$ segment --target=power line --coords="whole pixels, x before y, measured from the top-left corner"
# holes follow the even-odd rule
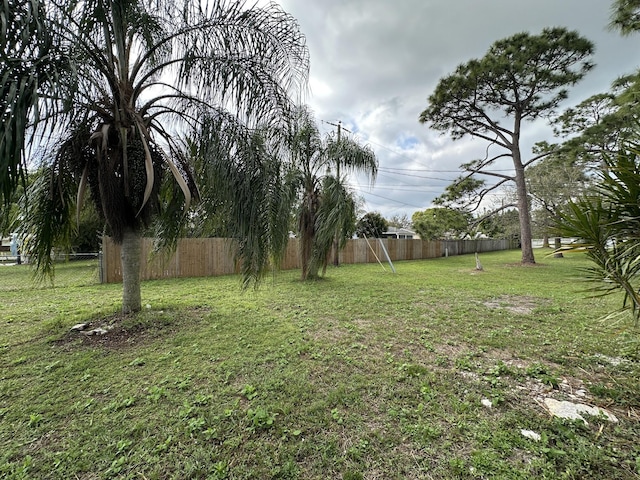
[[[388,178],[407,177],[452,183],[457,179],[445,178],[415,174],[422,172],[468,174],[472,172],[460,169],[454,170],[443,170],[430,168],[414,158],[410,157],[404,153],[393,149],[372,140],[367,140],[366,142],[388,151],[399,157],[404,158],[424,168],[379,167],[377,171],[387,173],[379,176]],[[407,183],[397,186],[389,185],[383,186],[377,185],[372,188],[382,190],[392,190],[400,192],[413,193],[436,193],[443,190],[442,185],[423,186]],[[360,194],[371,196],[396,203],[398,205],[420,209],[426,208],[423,205],[417,205],[387,197],[364,190],[361,188],[371,188],[371,186],[364,187],[359,184],[350,184],[357,189]],[[340,120],[336,123],[322,120],[322,122],[337,128],[339,140],[341,129],[358,137],[360,136],[343,127]],[[496,191],[494,192],[487,192],[484,196],[497,197],[505,197],[513,194],[510,192]],[[488,169],[485,171],[489,173],[508,172],[513,172],[513,168],[505,169]],[[429,190],[436,190],[436,192],[429,192]]]
[[[387,200],[397,203],[401,205],[408,206],[420,209],[424,208],[424,206],[419,206],[412,204],[404,202],[399,201],[394,199],[371,193],[372,192],[359,192],[366,195],[369,195]]]
[[[416,175],[408,173],[390,172],[387,169],[383,168],[379,168],[379,171],[383,171],[389,174],[402,176],[406,176],[414,178],[419,178],[433,180],[452,182],[455,179],[451,179],[435,177]]]
[[[420,172],[424,171],[424,172],[447,173],[471,173],[467,170],[448,170],[426,169],[418,169],[387,167],[382,167],[379,169],[392,170],[407,171]],[[514,171],[513,167],[508,169],[497,169],[485,170],[488,172],[510,172]]]
[[[439,191],[443,190],[438,186],[412,186],[416,188],[407,188],[406,189],[407,185],[388,185],[380,186],[376,185],[374,188],[377,190],[390,190],[406,192],[418,192]],[[353,188],[366,189],[370,187],[366,185],[348,183],[348,185]]]
[[[399,156],[425,167],[422,169],[389,167],[379,167],[379,171],[386,171],[389,173],[396,173],[391,170],[399,171],[416,172],[452,173],[471,173],[465,170],[442,170],[429,168],[414,158],[408,156],[402,152],[393,149],[389,147],[369,139],[365,141],[366,142],[375,145]],[[337,124],[326,120],[321,120],[321,122],[338,128],[338,139],[340,139],[340,131],[343,130],[356,136],[359,137],[359,135],[354,133],[343,126],[340,119]],[[486,170],[487,173],[513,172],[514,168],[508,168],[504,169],[494,169]],[[447,179],[431,178],[437,180],[452,181]],[[419,177],[422,178],[430,178],[428,177]],[[359,139],[363,142],[362,138]],[[401,175],[401,173],[396,174]]]

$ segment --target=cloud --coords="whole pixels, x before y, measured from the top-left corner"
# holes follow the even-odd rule
[[[453,178],[459,165],[485,155],[486,144],[479,140],[462,140],[454,142],[418,122],[418,115],[427,107],[427,99],[441,78],[454,70],[457,65],[482,56],[495,41],[523,31],[537,34],[545,27],[562,26],[577,30],[596,44],[595,68],[583,81],[570,90],[569,107],[593,94],[607,91],[613,79],[637,69],[640,37],[623,37],[607,29],[611,2],[607,0],[485,0],[457,0],[451,3],[440,0],[325,0],[314,2],[307,0],[280,0],[281,6],[298,20],[307,39],[311,55],[311,96],[307,99],[319,122],[335,122],[339,120],[364,143],[370,143],[380,161],[380,173],[374,189],[368,189],[363,179],[353,178],[351,184],[363,194],[366,211],[378,211],[388,217],[394,214],[412,214],[415,210],[427,208]],[[551,139],[552,129],[543,122],[525,125],[524,136],[525,154],[536,141]],[[327,123],[321,123],[321,128],[326,131],[336,128]]]

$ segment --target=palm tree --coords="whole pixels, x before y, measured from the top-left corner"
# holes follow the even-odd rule
[[[595,188],[597,193],[570,202],[566,211],[561,213],[558,223],[558,231],[564,236],[578,239],[570,250],[586,250],[587,257],[594,263],[591,267],[584,269],[585,279],[594,282],[596,292],[607,294],[622,291],[624,295],[623,309],[630,308],[637,323],[640,319],[640,145],[634,144],[620,151],[615,158],[607,158],[605,168],[599,173],[600,179]]]
[[[25,224],[33,226],[33,238],[28,245],[40,271],[51,271],[51,247],[69,238],[74,206],[79,208],[88,189],[108,227],[108,231],[122,247],[123,289],[123,312],[140,310],[139,262],[141,234],[156,217],[165,218],[158,230],[168,241],[179,233],[191,203],[200,196],[191,167],[194,153],[210,155],[203,160],[229,175],[242,175],[246,170],[234,153],[242,148],[235,144],[223,151],[216,151],[228,132],[210,129],[212,125],[229,128],[228,143],[247,141],[251,137],[246,133],[259,122],[275,129],[289,117],[293,96],[305,85],[308,68],[308,52],[295,20],[271,2],[267,7],[247,6],[244,1],[218,0],[203,2],[164,0],[88,0],[81,2],[48,2],[37,0],[2,3],[0,15],[11,20],[3,50],[15,62],[3,66],[2,108],[17,142],[0,141],[3,162],[8,163],[8,175],[3,169],[2,188],[10,192],[24,168],[23,146],[42,146],[40,158],[49,167],[32,192]],[[220,191],[231,196],[224,201],[259,201],[247,191],[236,194],[227,188]],[[260,270],[264,265],[247,265],[246,272]],[[186,140],[196,138],[198,149]],[[20,95],[10,95],[17,85]],[[245,247],[261,247],[247,241]],[[245,263],[256,259],[245,255]],[[259,234],[249,229],[253,239]],[[35,38],[34,48],[27,46]]]
[[[348,173],[358,172],[367,174],[373,183],[377,172],[377,163],[374,152],[367,146],[361,146],[356,140],[343,136],[336,138],[330,136],[322,139],[312,114],[308,108],[299,108],[289,143],[291,163],[297,175],[297,182],[300,199],[297,216],[303,280],[316,278],[321,267],[326,267],[329,254],[338,231],[338,248],[342,248],[355,230],[356,218],[356,201],[353,194],[345,185]]]

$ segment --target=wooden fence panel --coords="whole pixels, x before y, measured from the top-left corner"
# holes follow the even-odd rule
[[[349,244],[353,246],[353,258],[352,263],[366,263],[376,262],[375,258],[371,252],[367,239],[356,239],[354,240],[350,240]],[[344,263],[351,263],[346,261]]]
[[[382,242],[385,246],[392,262],[401,260],[401,257],[399,257],[400,250],[399,245],[400,239],[394,239],[388,238],[390,239],[384,239]],[[383,250],[381,249],[381,260],[385,261],[387,260]],[[380,244],[379,240],[377,244]]]
[[[339,257],[340,262],[343,263],[350,264],[355,263],[354,259],[355,243],[353,242],[348,242],[344,249],[340,252]]]
[[[179,240],[175,252],[168,254],[153,254],[153,239],[143,238],[142,253],[141,276],[142,280],[182,277],[217,276],[238,273],[238,268],[234,261],[234,244],[232,240],[220,238],[187,238]],[[382,243],[386,248],[392,262],[407,260],[415,260],[502,250],[514,248],[509,240],[497,240],[489,239],[433,241],[394,239],[383,239]],[[345,264],[382,262],[386,264],[387,260],[379,239],[351,239],[340,253],[340,262]],[[104,237],[101,258],[101,278],[104,283],[113,283],[122,281],[120,249],[109,237]],[[285,252],[281,268],[287,270],[300,268],[298,241],[291,238]]]

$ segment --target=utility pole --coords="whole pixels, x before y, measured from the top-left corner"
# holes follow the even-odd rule
[[[340,144],[341,138],[341,129],[342,131],[341,121],[339,120],[337,124],[329,122],[325,122],[328,124],[337,127],[337,140],[338,144]],[[339,180],[340,177],[340,158],[336,159],[336,175]],[[345,129],[347,132],[351,133],[350,131]]]

